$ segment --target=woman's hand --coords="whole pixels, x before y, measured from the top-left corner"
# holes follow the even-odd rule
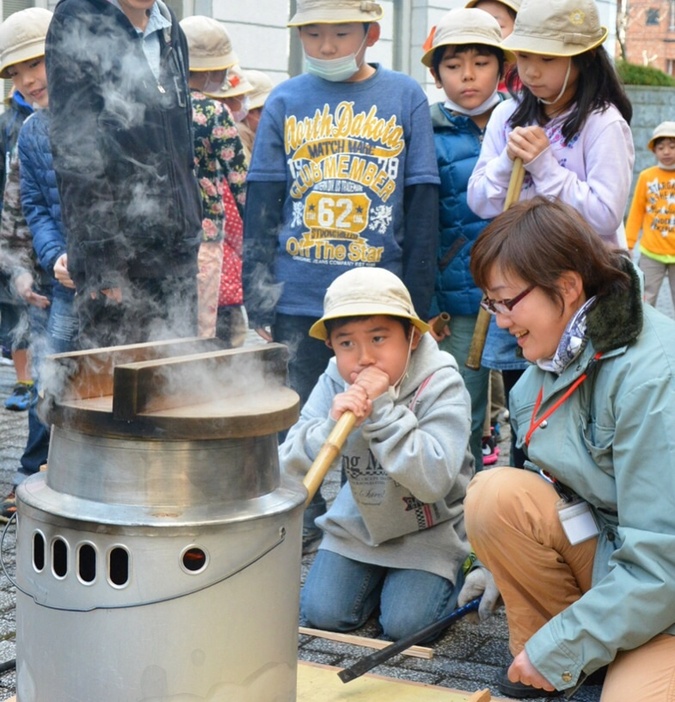
[[[75,284],[70,277],[67,266],[67,254],[62,254],[56,261],[54,265],[54,275],[57,281],[65,287],[70,288],[75,288]]]
[[[508,155],[512,160],[518,157],[521,158],[524,164],[529,164],[551,145],[544,129],[539,126],[515,127],[509,135],[506,149]]]
[[[255,330],[258,335],[265,341],[269,343],[273,341],[273,338],[270,330],[266,327],[259,327],[255,329]]]
[[[28,304],[38,308],[43,309],[49,306],[50,302],[48,298],[34,291],[33,286],[34,281],[31,273],[26,271],[19,274],[13,281],[15,289],[19,297]]]
[[[512,682],[518,682],[551,692],[556,690],[544,676],[543,677],[532,664],[525,650],[522,650],[514,659],[508,670],[508,679]]]

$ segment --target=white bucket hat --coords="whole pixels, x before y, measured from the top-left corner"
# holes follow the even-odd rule
[[[515,20],[513,32],[503,40],[503,47],[518,52],[561,57],[569,57],[581,54],[602,44],[608,36],[608,30],[600,24],[598,10],[594,0],[523,0]]]
[[[488,13],[482,10],[473,8],[457,8],[446,13],[432,31],[430,47],[422,57],[421,62],[428,67],[433,67],[433,56],[436,49],[441,46],[476,44],[486,45],[502,49],[502,39],[501,32],[498,22]],[[506,61],[515,61],[515,56],[508,51],[504,51]],[[430,45],[425,41],[425,50]]]
[[[653,131],[652,136],[647,145],[647,148],[654,152],[654,143],[658,138],[666,137],[675,138],[675,121],[664,121],[657,126]]]
[[[522,2],[522,0],[494,0],[506,6],[512,10],[516,13],[518,13]],[[483,0],[469,0],[464,7],[468,8],[473,8]]]
[[[18,63],[45,55],[45,41],[47,32],[53,13],[47,9],[36,7],[32,7],[11,14],[0,25],[0,78],[6,79],[9,77],[6,72],[9,67]]]
[[[401,280],[396,275],[385,269],[372,267],[359,267],[347,271],[334,280],[325,293],[324,302],[324,314],[309,330],[309,336],[326,341],[328,334],[324,323],[328,320],[347,317],[385,315],[408,319],[423,334],[431,327],[418,317],[413,307],[409,292]]]
[[[229,67],[225,81],[219,90],[203,93],[209,97],[220,99],[240,96],[250,94],[255,88],[247,78],[245,73],[238,64]]]
[[[298,0],[295,15],[288,21],[288,26],[299,26],[311,24],[336,24],[356,22],[375,22],[383,18],[383,9],[379,3],[368,0]]]
[[[248,70],[244,72],[246,77],[253,88],[251,92],[247,93],[249,98],[249,109],[256,109],[262,107],[273,88],[274,84],[267,74],[261,71],[255,70]]]
[[[238,59],[232,48],[232,44],[228,33],[223,24],[216,20],[205,16],[189,16],[180,21],[180,25],[187,39],[189,55],[189,70],[198,72],[227,69],[237,63]]]

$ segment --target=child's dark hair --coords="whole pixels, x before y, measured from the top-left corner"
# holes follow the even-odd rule
[[[621,259],[625,252],[608,248],[595,231],[575,209],[559,200],[549,200],[541,195],[528,200],[520,201],[498,216],[481,232],[472,249],[470,268],[474,280],[479,288],[486,289],[494,266],[505,272],[516,275],[529,285],[537,286],[551,299],[562,307],[562,298],[558,285],[559,277],[566,271],[575,271],[580,275],[586,295],[601,297],[630,288],[630,277],[624,272]]]
[[[349,323],[365,321],[373,317],[375,315],[362,315],[360,316],[348,316],[325,320],[324,325],[326,329],[328,340],[334,331],[336,331]],[[412,327],[412,322],[408,318],[391,315],[386,315],[401,323],[407,339],[409,335]]]
[[[505,57],[503,50],[498,47],[489,45],[475,43],[477,44],[441,45],[436,48],[432,56],[432,68],[435,76],[439,76],[439,70],[443,57],[448,46],[453,46],[455,54],[473,51],[482,56],[494,56],[498,59],[499,65],[499,76],[503,75],[504,71]]]
[[[562,134],[566,145],[581,130],[589,114],[594,110],[605,111],[610,105],[614,105],[629,125],[632,117],[632,107],[609,56],[603,46],[571,57],[579,72],[576,91],[573,100],[576,104],[575,108],[565,120],[562,127]],[[544,125],[549,121],[545,111],[545,107],[526,87],[522,87],[516,69],[507,76],[507,86],[510,93],[521,101],[508,122],[513,127],[535,124]]]
[[[655,150],[658,145],[663,142],[667,140],[675,141],[675,136],[664,135],[655,139],[654,140],[652,144],[652,150]]]

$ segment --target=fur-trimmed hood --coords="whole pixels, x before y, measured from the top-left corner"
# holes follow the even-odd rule
[[[604,353],[634,343],[642,330],[643,324],[642,284],[637,269],[630,259],[626,257],[621,259],[623,271],[627,273],[631,279],[630,288],[610,296],[600,298],[595,306],[587,313],[587,334],[597,352]]]

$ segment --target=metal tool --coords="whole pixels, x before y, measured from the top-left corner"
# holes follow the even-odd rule
[[[338,672],[338,676],[344,684],[359,677],[373,668],[406,649],[439,633],[469,613],[477,611],[481,598],[479,597],[456,609],[449,614],[437,621],[395,642],[383,649],[366,656],[353,665]]]

